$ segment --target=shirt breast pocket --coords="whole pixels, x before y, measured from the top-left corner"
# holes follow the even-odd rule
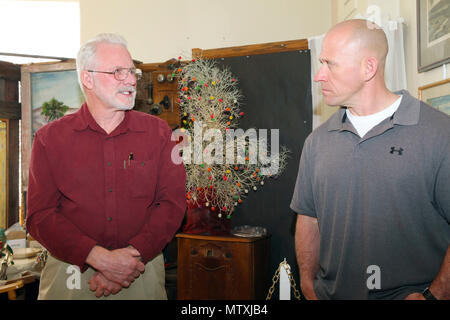
[[[128,189],[132,198],[147,198],[151,201],[153,199],[156,187],[157,179],[157,173],[155,160],[132,160],[127,167],[127,180]]]

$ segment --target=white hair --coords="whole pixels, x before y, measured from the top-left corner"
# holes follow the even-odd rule
[[[97,48],[100,43],[107,43],[120,45],[127,48],[127,41],[121,36],[117,34],[109,33],[102,33],[91,39],[81,46],[77,55],[76,64],[79,85],[84,95],[84,90],[83,85],[81,79],[81,72],[86,69],[95,67],[95,60]]]

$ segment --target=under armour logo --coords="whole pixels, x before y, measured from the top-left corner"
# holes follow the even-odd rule
[[[397,152],[399,154],[397,155],[402,155],[403,149],[403,148],[396,149],[395,147],[391,147],[391,149],[390,153],[393,154],[395,153],[393,152]]]

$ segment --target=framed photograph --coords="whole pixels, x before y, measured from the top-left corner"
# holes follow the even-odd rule
[[[445,113],[450,116],[450,78],[445,80],[444,80],[427,85],[418,88],[418,98],[423,101],[435,108]]]
[[[450,62],[450,0],[417,0],[417,13],[418,47],[418,72],[424,72]]]
[[[21,69],[22,142],[22,173],[23,191],[27,191],[28,181],[28,170],[33,138],[36,131],[49,122],[64,115],[76,112],[81,106],[84,101],[84,97],[79,87],[76,69],[76,63],[73,59],[69,61],[50,63],[40,63],[27,65],[23,65]]]

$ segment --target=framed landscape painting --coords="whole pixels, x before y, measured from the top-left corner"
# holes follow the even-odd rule
[[[450,116],[450,79],[440,81],[436,82],[423,86],[418,89],[418,98],[423,101],[435,108],[445,113]]]
[[[23,191],[26,191],[28,184],[28,170],[33,138],[37,130],[49,122],[61,116],[75,112],[79,109],[84,101],[84,97],[78,83],[76,68],[76,64],[74,60],[51,63],[39,63],[21,66],[22,135],[22,173]]]
[[[450,0],[417,0],[418,57],[418,72],[424,72],[450,62]]]

